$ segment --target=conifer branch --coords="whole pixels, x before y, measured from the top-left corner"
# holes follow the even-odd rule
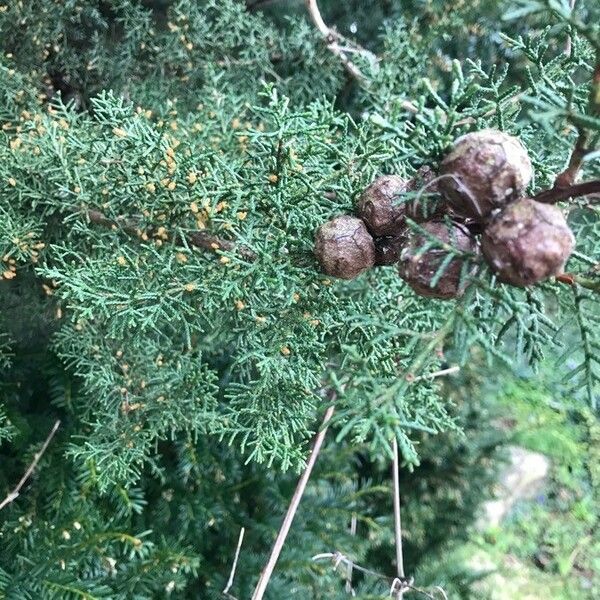
[[[315,464],[326,434],[329,422],[334,414],[335,406],[332,404],[327,410],[323,419],[320,430],[315,437],[313,447],[309,459],[296,488],[272,549],[270,557],[261,574],[251,600],[262,600],[273,571],[283,547],[296,512]]]
[[[457,314],[457,310],[449,315],[447,319],[440,329],[436,332],[424,346],[422,350],[415,355],[405,372],[404,377],[399,378],[396,382],[385,390],[377,400],[380,404],[403,392],[405,388],[415,380],[420,370],[428,361],[436,350],[440,348],[446,338],[451,332],[456,320]]]
[[[454,127],[456,127],[475,124],[477,122],[477,118],[470,116],[459,120],[455,123]],[[522,98],[524,92],[520,92],[503,101],[503,104],[517,104]],[[494,106],[482,115],[481,114],[478,118],[488,118],[494,116],[498,111],[498,106]]]
[[[293,538],[306,548],[322,525],[316,512],[301,531],[293,512],[320,506],[307,490],[317,484],[328,495],[353,489],[365,503],[378,491],[365,467],[343,459],[359,441],[394,460],[396,480],[386,491],[400,497],[385,536],[397,535],[393,556],[407,536],[413,490],[397,465],[443,455],[442,481],[451,494],[466,479],[471,482],[464,504],[447,508],[441,498],[415,498],[434,520],[440,510],[452,510],[461,522],[490,480],[486,411],[449,411],[440,382],[456,368],[444,363],[443,349],[450,335],[462,365],[476,343],[484,360],[539,359],[545,346],[553,352],[578,311],[579,330],[564,354],[579,363],[566,374],[593,400],[599,379],[597,325],[599,224],[593,217],[600,204],[593,158],[599,141],[600,71],[595,77],[595,105],[586,107],[593,60],[583,36],[600,52],[593,11],[568,9],[569,0],[523,0],[521,11],[542,11],[510,45],[526,54],[527,78],[519,76],[520,59],[512,51],[498,62],[486,53],[473,57],[468,32],[476,2],[453,6],[457,56],[476,60],[437,64],[446,46],[447,19],[433,19],[421,29],[358,1],[343,8],[359,22],[359,34],[351,34],[329,10],[343,3],[310,0],[179,1],[165,13],[163,3],[122,0],[99,12],[96,0],[81,0],[81,18],[73,19],[67,2],[46,3],[48,11],[25,10],[26,27],[19,26],[23,11],[0,6],[5,27],[1,65],[0,236],[3,246],[7,333],[0,335],[0,363],[4,364],[14,336],[16,359],[10,378],[26,384],[15,390],[14,417],[34,411],[46,425],[54,422],[52,403],[80,411],[67,452],[72,461],[57,461],[63,436],[34,459],[44,440],[38,432],[4,490],[6,496],[33,460],[20,487],[1,506],[11,513],[28,505],[23,524],[5,530],[0,560],[0,590],[9,579],[14,597],[37,597],[47,588],[58,595],[140,597],[152,589],[164,597],[181,595],[210,563],[220,539],[177,528],[179,506],[195,514],[218,514],[224,499],[215,485],[197,493],[209,471],[217,482],[225,470],[240,501],[238,526],[227,518],[218,525],[221,538],[229,541],[227,564],[216,590],[204,572],[196,595],[249,600],[261,578],[265,599],[286,578],[290,595],[330,598],[359,591],[442,600],[444,591],[430,584],[424,592],[411,585],[412,568],[368,571],[382,534],[355,502],[328,515],[333,530],[350,537],[359,554],[346,557],[336,552],[314,567],[333,572],[321,581],[308,581],[303,570],[283,568]],[[551,191],[538,189],[543,200],[593,208],[570,222],[584,258],[573,253],[574,268],[530,293],[460,270],[474,285],[457,304],[418,300],[399,278],[375,278],[373,285],[329,284],[308,260],[293,259],[312,241],[315,227],[330,213],[346,209],[370,177],[385,167],[403,177],[419,164],[438,164],[454,132],[493,126],[524,133],[529,149],[542,146],[554,177],[567,168],[569,177]],[[335,479],[302,472],[320,450],[308,444],[331,403],[320,406],[316,422],[311,392],[322,387],[321,372],[333,360],[331,379],[353,376],[353,391],[335,412],[343,422]],[[244,532],[258,523],[253,506],[272,497],[279,478],[254,477],[244,469],[243,453],[252,462],[295,469],[296,495],[277,497],[276,519],[258,567],[244,560],[249,542]],[[423,223],[436,182],[420,173],[405,200],[423,203],[413,230],[423,233]],[[474,439],[466,454],[418,435],[462,427]],[[481,43],[493,42],[502,28],[490,3],[481,3]],[[427,235],[427,244],[448,252],[429,287],[445,276],[451,260],[471,257]],[[197,209],[210,200],[234,229],[207,224]],[[31,393],[21,362],[28,361],[52,402]],[[47,366],[46,335],[54,330],[55,319],[69,309],[69,324],[53,333],[52,363]],[[421,550],[441,533],[416,521]],[[351,40],[373,39],[381,32],[381,59]],[[565,310],[556,316],[542,293],[553,285]],[[10,439],[14,428],[0,409],[0,439]],[[135,526],[161,513],[153,533],[141,534]],[[436,82],[420,85],[423,67],[433,67]],[[429,10],[414,3],[414,19],[427,18]],[[372,84],[368,94],[348,94],[348,89]],[[560,133],[565,121],[572,127],[566,147]],[[69,522],[57,522],[55,496]],[[444,579],[454,576],[452,565],[441,565]],[[374,127],[359,125],[357,115],[368,116]],[[245,268],[221,268],[230,258]],[[251,577],[244,599],[236,590]],[[49,551],[60,537],[61,557]],[[525,100],[533,106],[533,114],[519,110]],[[419,564],[432,558],[417,550]],[[45,294],[32,284],[43,278]],[[63,92],[61,103],[45,98]],[[153,491],[158,475],[163,493]],[[19,561],[10,554],[19,545]]]
[[[253,251],[246,247],[237,245],[233,242],[203,231],[190,231],[184,236],[175,235],[171,238],[177,243],[181,243],[184,241],[191,246],[214,252],[219,251],[225,251],[238,252],[244,259],[252,261],[256,260],[257,256]],[[88,209],[86,214],[90,222],[107,228],[118,229],[130,235],[139,237],[141,231],[138,221],[132,218],[120,217],[112,219],[95,209]]]
[[[347,54],[356,54],[366,56],[369,60],[377,61],[378,59],[374,54],[361,46],[344,38],[341,34],[326,24],[323,19],[318,6],[317,0],[304,0],[311,19],[311,20],[323,37],[329,50],[339,58],[347,72],[355,79],[362,83],[366,80],[365,76],[352,60],[348,58]],[[404,109],[412,113],[418,113],[419,109],[414,103],[408,100],[404,100],[400,103]],[[345,43],[343,47],[340,42]]]
[[[0,504],[0,511],[7,505],[14,501],[19,495],[22,488],[34,471],[37,465],[44,454],[57,431],[60,425],[60,420],[57,420],[47,437],[41,448],[34,456],[33,460],[16,486],[6,497]]]
[[[588,146],[589,142],[589,131],[584,127],[578,124],[578,136],[573,150],[571,154],[567,168],[557,176],[554,184],[553,189],[560,190],[573,186],[582,167],[585,158],[593,149]],[[596,64],[593,71],[591,88],[588,105],[588,109],[591,114],[598,114],[600,110],[600,56],[598,56]]]
[[[585,298],[578,286],[574,285],[572,289],[575,302],[577,324],[580,332],[583,354],[583,364],[585,375],[585,387],[588,401],[594,412],[597,407],[597,398],[594,392],[594,381],[596,378],[592,366],[592,357],[594,353],[592,346],[591,332],[583,313],[583,303]]]

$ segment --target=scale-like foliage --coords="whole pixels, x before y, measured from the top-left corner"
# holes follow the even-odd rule
[[[366,76],[356,83],[303,14],[229,0],[35,2],[22,0],[0,7],[0,119],[0,174],[1,328],[13,363],[6,365],[0,417],[2,453],[11,465],[1,479],[4,490],[17,481],[54,418],[62,418],[61,429],[32,486],[35,492],[5,509],[0,587],[6,598],[148,598],[167,593],[193,594],[189,582],[199,578],[209,595],[211,567],[223,578],[241,520],[255,528],[253,542],[266,549],[291,489],[279,489],[270,468],[300,470],[322,409],[335,402],[335,441],[348,452],[359,445],[367,460],[386,458],[395,435],[407,466],[426,462],[429,437],[444,431],[451,437],[466,424],[432,376],[451,360],[464,366],[478,347],[487,361],[537,363],[549,348],[561,349],[575,388],[596,406],[600,381],[598,323],[598,210],[589,198],[565,203],[578,245],[567,268],[572,286],[553,280],[527,291],[500,285],[480,260],[464,297],[448,303],[416,296],[392,268],[375,269],[348,283],[323,276],[313,254],[314,231],[329,218],[352,211],[360,192],[380,173],[412,177],[423,165],[435,170],[456,136],[482,127],[496,127],[518,136],[529,151],[536,172],[529,194],[551,187],[583,130],[590,148],[580,173],[587,180],[600,176],[598,87],[590,82],[598,57],[597,6],[579,6],[577,13],[556,0],[521,2],[501,20],[505,4],[482,1],[449,8],[448,2],[415,3],[408,13],[401,2],[386,2],[361,31],[366,2],[324,3],[322,13],[350,37],[354,28],[370,53],[350,45],[348,54]],[[339,508],[338,525],[353,512],[353,494],[372,493],[370,482],[355,483],[354,471],[338,481],[318,481],[312,491],[315,523]],[[289,570],[300,564],[298,594],[317,589],[323,573],[290,550]],[[415,528],[414,555],[444,546]],[[274,579],[272,597],[292,597],[290,578]],[[260,563],[247,563],[239,576],[245,590]],[[442,277],[452,257],[467,258],[452,248],[432,281]],[[357,556],[369,560],[372,545],[356,540]],[[418,189],[408,199],[430,200],[432,190]],[[364,598],[386,592],[365,581]],[[213,555],[222,530],[229,546]],[[450,499],[427,495],[442,511]],[[247,486],[274,510],[258,506]],[[319,532],[331,547],[339,538]]]

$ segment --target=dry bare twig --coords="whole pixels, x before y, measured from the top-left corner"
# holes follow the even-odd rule
[[[353,597],[357,596],[352,586],[353,563],[350,560],[347,565],[346,578],[345,591]],[[351,518],[350,531],[350,535],[355,537],[357,528],[357,517],[356,513],[353,513]]]
[[[323,37],[327,44],[328,49],[339,58],[345,68],[350,75],[357,80],[364,81],[365,77],[358,67],[349,59],[345,50],[339,44],[341,37],[336,31],[327,26],[322,17],[316,0],[305,0],[306,6],[312,21]],[[363,53],[368,52],[363,49]]]
[[[359,565],[352,561],[341,552],[337,551],[332,553],[330,552],[317,554],[312,557],[313,561],[328,559],[332,561],[336,571],[340,564],[348,565],[350,562],[354,569],[362,573],[385,581],[389,583],[393,586],[395,581],[397,586],[398,578],[391,578],[385,575]],[[423,595],[431,600],[437,600],[435,596],[422,589],[415,586],[410,582],[404,581],[405,588]],[[440,586],[436,586],[432,589],[440,592],[445,600],[448,600],[444,591]]]
[[[299,481],[277,536],[267,563],[261,573],[259,580],[252,596],[252,600],[262,600],[267,586],[284,544],[296,512],[315,464],[326,434],[329,422],[333,415],[335,408],[333,404],[327,409],[320,430],[315,437],[313,447],[308,461],[304,471]]]
[[[569,33],[567,40],[565,48],[565,54],[570,57],[572,53],[572,37]],[[572,12],[575,8],[576,2],[576,0],[570,0],[570,8]]]
[[[60,425],[60,420],[57,420],[47,437],[41,448],[34,456],[33,460],[16,486],[6,497],[0,504],[0,511],[7,505],[14,501],[19,495],[21,490],[34,471],[41,458],[47,449],[51,441]]]
[[[402,600],[404,594],[408,589],[405,584],[405,577],[403,557],[402,535],[401,512],[399,478],[399,471],[400,467],[398,446],[396,437],[392,439],[393,460],[392,464],[393,474],[393,498],[394,514],[395,536],[396,560],[397,576],[392,585],[392,589],[391,593],[396,592],[396,600]]]
[[[415,377],[411,379],[411,383],[417,382],[419,381],[433,379],[456,373],[460,371],[460,366],[456,365],[445,369],[430,373],[425,374]]]
[[[223,591],[223,595],[227,596],[233,600],[235,600],[234,597],[229,594],[229,591],[233,584],[234,579],[238,560],[245,532],[245,528],[243,526],[240,531],[238,542],[230,574],[226,586]]]

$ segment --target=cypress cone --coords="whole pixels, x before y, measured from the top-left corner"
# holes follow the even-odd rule
[[[363,220],[370,233],[376,237],[396,235],[405,225],[406,206],[399,200],[399,196],[406,192],[408,188],[408,181],[397,175],[386,175],[377,178],[364,190],[359,199],[357,207],[358,216]]]
[[[374,266],[375,260],[375,246],[374,241],[363,222],[358,218],[346,215],[342,215],[330,220],[318,229],[315,240],[315,254],[324,272],[333,277],[344,279],[353,279],[366,270]]]
[[[482,249],[485,259],[501,281],[516,286],[523,287],[532,285],[549,277],[558,275],[563,272],[564,266],[574,247],[575,239],[561,211],[557,207],[528,199],[523,199],[506,207],[485,230],[482,239]]]
[[[449,253],[447,246],[451,246],[457,250],[464,252],[477,252],[477,245],[465,227],[457,223],[447,223],[443,221],[431,221],[422,226],[428,235],[420,232],[412,233],[407,244],[401,252],[399,268],[400,275],[416,293],[422,296],[443,299],[451,299],[459,297],[463,294],[466,287],[465,282],[461,283],[465,260],[458,256],[451,259],[436,283],[432,286],[435,277],[443,263],[447,260]],[[439,241],[439,245],[432,245],[432,237]]]
[[[357,204],[357,214],[365,223],[369,231],[375,238],[396,237],[401,235],[406,226],[407,217],[419,223],[442,218],[447,211],[446,204],[438,199],[432,199],[429,194],[438,192],[437,185],[428,185],[436,175],[427,167],[422,167],[412,179],[408,180],[396,175],[387,175],[379,177],[370,184],[362,193]],[[417,200],[403,201],[401,195],[416,192],[426,186],[428,186],[425,193]]]
[[[532,166],[526,150],[518,139],[497,130],[487,129],[462,136],[455,141],[453,148],[441,163],[439,188],[457,215],[468,218],[485,219],[496,209],[500,209],[520,196],[532,178]]]

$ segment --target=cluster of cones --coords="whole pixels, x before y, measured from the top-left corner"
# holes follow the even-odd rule
[[[356,216],[341,215],[322,225],[316,233],[315,254],[324,272],[333,277],[351,280],[371,267],[397,264],[400,275],[418,295],[446,299],[459,297],[471,281],[481,255],[500,281],[516,286],[525,287],[561,274],[574,246],[574,237],[560,209],[524,196],[524,191],[532,179],[533,169],[527,151],[517,138],[496,130],[488,129],[465,135],[457,139],[448,155],[443,159],[437,176],[427,168],[410,181],[394,174],[380,177],[363,191],[357,203]]]

